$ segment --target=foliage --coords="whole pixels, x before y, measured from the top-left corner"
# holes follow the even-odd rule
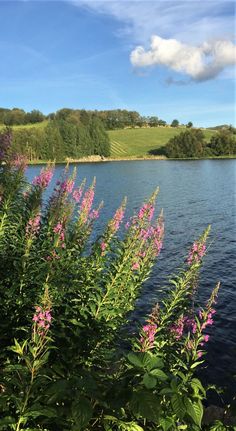
[[[235,137],[233,128],[231,129],[221,130],[211,138],[211,139],[208,146],[211,151],[213,155],[219,156],[222,155],[232,155],[236,154],[236,139]]]
[[[179,125],[179,121],[176,119],[174,119],[171,124],[171,127],[178,127]]]
[[[151,128],[129,129],[112,130],[108,132],[111,143],[111,157],[123,157],[136,156],[141,157],[147,155],[165,155],[166,145],[170,139],[187,130],[181,127],[176,128],[166,127],[153,127]],[[203,130],[204,136],[207,142],[215,132],[208,130]]]
[[[61,119],[59,120],[50,120],[45,127],[40,128],[36,127],[22,127],[13,129],[13,150],[17,153],[24,154],[30,160],[51,160],[62,161],[67,158],[77,158],[90,155],[97,154],[102,156],[106,156],[110,155],[110,145],[109,138],[100,120],[95,117],[91,117],[87,126],[78,124]]]
[[[199,129],[189,129],[183,132],[178,135],[170,139],[166,146],[166,153],[168,157],[174,158],[197,157],[201,157],[203,154],[204,137],[204,133]]]
[[[0,136],[1,156],[0,179],[1,183],[0,204],[0,293],[2,314],[0,324],[1,343],[0,366],[0,430],[31,431],[78,431],[82,430],[131,431],[202,429],[203,403],[207,393],[195,374],[196,368],[204,362],[204,345],[208,341],[207,326],[213,324],[214,308],[218,294],[219,284],[215,288],[206,304],[201,308],[195,299],[200,269],[205,252],[209,228],[192,245],[182,269],[171,281],[160,304],[156,304],[133,340],[125,334],[124,327],[144,281],[148,278],[161,250],[164,231],[163,214],[154,219],[156,191],[126,223],[123,236],[118,232],[125,215],[126,199],[122,202],[102,234],[91,244],[90,233],[102,207],[93,208],[95,181],[86,190],[84,181],[79,187],[75,187],[75,172],[69,178],[66,167],[63,177],[56,184],[50,199],[45,205],[41,197],[53,177],[53,166],[47,166],[29,185],[24,178],[25,160],[11,156],[11,136],[10,132]],[[120,336],[130,346],[126,353],[121,347]]]

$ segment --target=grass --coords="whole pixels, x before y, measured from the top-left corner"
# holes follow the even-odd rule
[[[177,128],[165,127],[156,127],[152,128],[122,129],[108,131],[111,143],[111,158],[119,159],[126,158],[136,158],[151,157],[152,152],[158,151],[155,154],[163,154],[161,148],[165,146],[169,139],[178,134],[186,130],[186,128],[181,127]],[[13,130],[37,128],[44,128],[48,123],[47,119],[44,121],[39,123],[23,125],[17,125],[13,126]],[[205,129],[204,133],[207,140],[210,140],[211,136],[216,132],[215,130]],[[0,123],[0,131],[6,127]]]
[[[181,132],[186,130],[186,128],[156,127],[155,128],[131,129],[122,129],[110,131],[108,133],[110,138],[111,144],[111,157],[117,158],[128,157],[140,157],[150,155],[149,153],[159,149],[161,155],[161,147],[165,146],[169,139]],[[215,132],[216,131],[208,130],[204,130],[204,135],[208,141]]]
[[[40,128],[44,128],[48,124],[48,120],[46,120],[38,123],[23,125],[16,125],[12,126],[13,131],[16,130],[23,129]],[[5,128],[6,126],[4,124],[0,124],[0,130]]]

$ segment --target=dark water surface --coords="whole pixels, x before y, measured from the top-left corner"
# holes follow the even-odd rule
[[[132,161],[78,164],[76,182],[80,183],[85,176],[89,184],[95,175],[97,180],[96,193],[96,202],[104,201],[104,208],[96,228],[99,233],[121,202],[124,196],[128,197],[127,216],[131,215],[152,192],[159,185],[160,190],[157,202],[159,210],[164,208],[165,226],[165,234],[164,247],[151,277],[144,286],[134,314],[132,316],[132,322],[140,321],[148,313],[158,297],[158,290],[161,285],[165,284],[168,278],[182,263],[189,247],[193,240],[197,238],[210,223],[212,227],[210,238],[210,249],[204,261],[199,292],[200,302],[204,303],[217,281],[221,281],[221,286],[214,326],[208,331],[212,336],[208,344],[207,367],[203,372],[204,377],[208,382],[227,387],[227,393],[230,398],[235,391],[236,361],[236,272],[235,268],[236,246],[236,160],[171,161],[156,160],[152,161]],[[27,172],[27,178],[31,179],[40,172],[41,166],[30,166]],[[63,169],[64,165],[57,165],[55,176],[48,193],[52,191],[53,186]],[[74,165],[70,165],[71,172]]]

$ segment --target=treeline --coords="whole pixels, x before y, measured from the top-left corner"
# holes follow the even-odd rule
[[[93,155],[98,155],[106,157],[110,155],[110,143],[108,135],[101,121],[95,116],[86,117],[86,121],[78,123],[65,119],[51,119],[45,127],[26,127],[18,128],[13,130],[13,148],[14,152],[26,155],[29,160],[53,160],[62,161],[68,158],[72,158],[76,159],[82,157]]]
[[[211,137],[209,142],[206,141],[203,131],[199,129],[195,129],[187,130],[174,137],[169,140],[164,149],[166,156],[170,158],[202,158],[200,157],[235,155],[236,153],[236,143],[235,128],[229,128],[221,130]]]
[[[155,116],[142,116],[136,111],[129,111],[124,109],[106,110],[99,111],[97,110],[72,109],[64,108],[52,113],[45,115],[38,110],[32,110],[31,112],[27,112],[19,108],[8,109],[4,108],[0,108],[0,124],[4,124],[7,126],[20,125],[35,124],[47,120],[62,119],[67,120],[70,122],[83,123],[84,117],[93,117],[95,116],[100,119],[107,130],[110,130],[128,127],[142,127],[146,126],[149,127],[166,126],[167,122]],[[178,120],[174,120],[171,125],[176,128],[175,122],[177,121],[177,127],[179,124]]]

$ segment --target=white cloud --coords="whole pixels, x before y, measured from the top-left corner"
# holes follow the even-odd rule
[[[121,24],[118,31],[118,35],[124,37],[132,43],[147,43],[152,34],[158,34],[165,38],[170,36],[187,43],[199,43],[203,40],[216,39],[230,39],[234,37],[234,0],[206,0],[202,1],[196,0],[98,0],[69,0],[75,5],[86,8],[97,13],[111,16]]]
[[[155,35],[151,38],[150,50],[146,50],[143,46],[136,47],[131,53],[130,58],[132,65],[136,67],[161,66],[165,66],[177,72],[187,75],[197,81],[202,81],[214,78],[228,66],[230,66],[236,63],[236,47],[230,40],[219,40],[211,42],[205,42],[198,46],[194,46],[182,43],[175,39],[165,39],[159,36]]]

